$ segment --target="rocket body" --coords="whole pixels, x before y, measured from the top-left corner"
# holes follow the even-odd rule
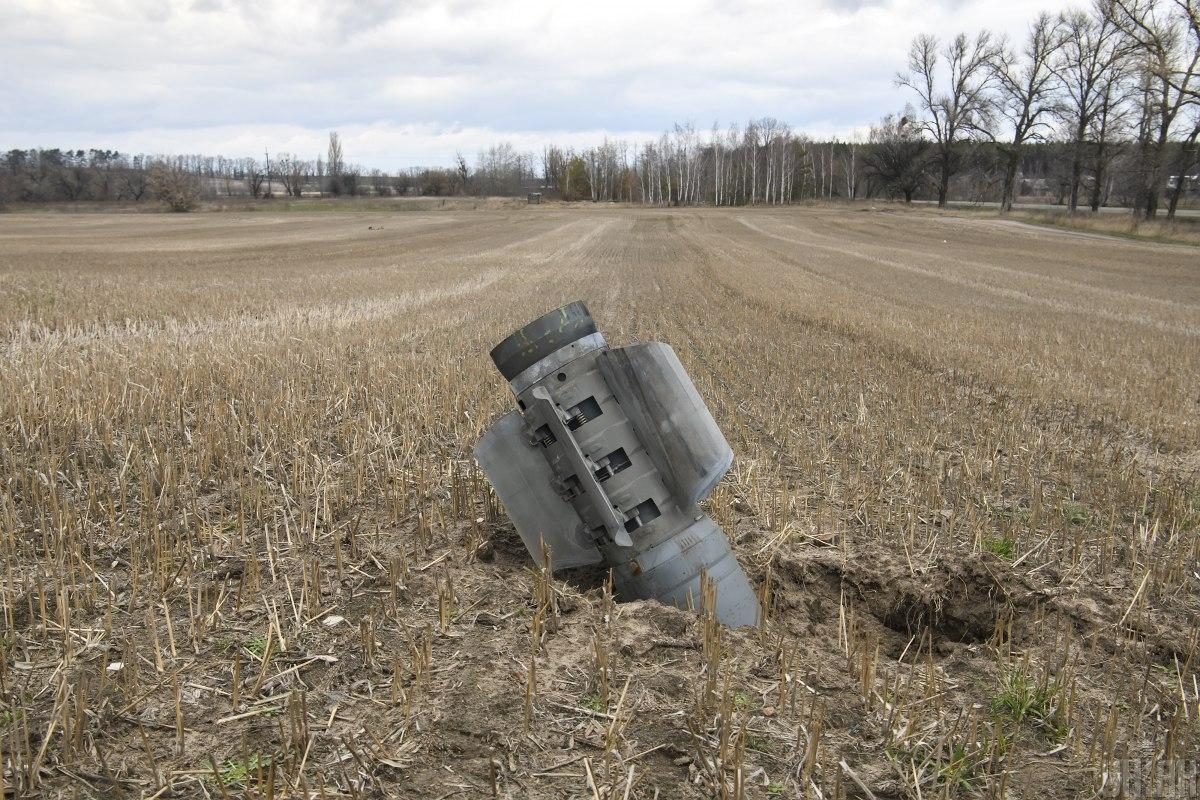
[[[583,304],[576,302],[544,315],[506,338],[490,353],[516,398],[518,409],[498,419],[477,444],[474,455],[497,493],[531,555],[540,562],[542,542],[548,547],[554,569],[599,564],[612,568],[617,599],[654,599],[683,608],[700,608],[702,574],[715,585],[717,619],[732,628],[758,623],[759,604],[720,527],[698,508],[733,462],[731,450],[671,347],[653,341],[610,350]]]

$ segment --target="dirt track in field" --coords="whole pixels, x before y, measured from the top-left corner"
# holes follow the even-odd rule
[[[732,789],[739,764],[746,796],[865,796],[859,781],[880,798],[1007,790],[1014,797],[1091,795],[1115,759],[1177,756],[1200,747],[1196,679],[1200,614],[1200,249],[1080,235],[973,216],[856,208],[658,210],[554,205],[525,208],[341,214],[11,215],[0,223],[0,526],[7,676],[1,683],[6,785],[58,795],[265,796],[265,778],[235,767],[273,762],[275,796],[449,797],[552,797],[592,796],[585,773],[619,797],[709,797]],[[509,403],[486,351],[517,325],[573,299],[584,299],[613,345],[652,338],[673,344],[732,443],[736,464],[709,504],[772,610],[764,631],[727,633],[716,699],[707,696],[702,632],[689,614],[637,602],[605,619],[596,575],[563,575],[540,641],[530,644],[536,582],[514,532],[467,457],[475,438]],[[601,697],[597,651],[609,654],[611,697]],[[524,731],[530,660],[536,665],[532,724]],[[1034,695],[1035,711],[1008,708],[1021,686]],[[230,784],[205,772],[211,755]]]

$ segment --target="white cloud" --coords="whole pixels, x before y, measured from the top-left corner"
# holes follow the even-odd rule
[[[5,46],[1,51],[0,146],[116,147],[126,151],[258,154],[265,148],[316,154],[330,128],[342,131],[348,157],[366,165],[393,168],[419,163],[449,163],[456,151],[472,154],[486,143],[506,139],[523,149],[538,149],[546,140],[575,145],[603,137],[641,139],[680,120],[702,126],[771,115],[813,134],[846,136],[907,101],[891,81],[914,34],[928,31],[944,36],[985,27],[1016,37],[1047,3],[1030,0],[822,0],[803,2],[690,3],[617,0],[601,4],[530,0],[506,3],[481,0],[394,3],[383,0],[316,0],[309,2],[206,0],[0,0]]]

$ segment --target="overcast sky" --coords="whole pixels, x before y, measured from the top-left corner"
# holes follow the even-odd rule
[[[374,168],[449,164],[458,150],[472,159],[482,146],[506,139],[522,150],[539,151],[546,141],[579,147],[608,136],[639,141],[686,120],[702,128],[771,115],[813,135],[849,137],[908,99],[892,82],[914,34],[927,31],[942,36],[986,27],[1018,39],[1037,11],[1070,5],[1054,0],[817,0],[798,2],[517,1],[327,0],[237,2],[229,0],[0,0],[0,147],[99,147],[132,152],[261,155],[265,148],[316,157],[330,129],[341,132],[347,159]]]

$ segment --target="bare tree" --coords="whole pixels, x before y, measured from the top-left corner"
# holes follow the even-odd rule
[[[531,165],[533,160],[531,155],[519,153],[509,142],[502,142],[478,153],[473,188],[482,195],[512,195],[522,193],[525,175],[532,173]]]
[[[334,131],[329,133],[329,139],[325,169],[328,177],[328,184],[330,193],[336,196],[345,192],[346,187],[344,183],[345,165],[342,146],[338,132]]]
[[[392,191],[391,179],[387,174],[378,169],[372,169],[368,176],[370,180],[371,188],[373,194],[378,197],[382,197],[391,195]]]
[[[470,177],[470,171],[466,159],[461,152],[456,152],[455,161],[454,185],[452,191],[457,194],[466,194]]]
[[[1189,181],[1189,173],[1199,163],[1198,156],[1197,142],[1200,137],[1200,103],[1192,104],[1191,119],[1191,129],[1181,146],[1175,169],[1176,173],[1169,197],[1168,204],[1168,218],[1174,218],[1181,198]]]
[[[7,204],[13,201],[17,194],[17,164],[9,162],[8,169],[0,169],[0,211],[5,210]],[[19,154],[18,158],[23,158],[24,154],[23,151],[13,150],[9,154]],[[6,154],[4,160],[7,160],[8,153]]]
[[[1196,54],[1200,49],[1200,0],[1171,0],[1167,3],[1161,4],[1157,0],[1123,1],[1108,5],[1109,13],[1114,13],[1118,25],[1144,48],[1151,33],[1141,16],[1167,16],[1171,25],[1177,25],[1183,40],[1180,55],[1192,54],[1185,68],[1182,57],[1176,69],[1166,71],[1166,79],[1174,89],[1182,94],[1186,102],[1200,102],[1200,79],[1197,74]],[[1159,12],[1158,5],[1166,5],[1166,10]]]
[[[1016,178],[1024,144],[1039,135],[1040,129],[1048,124],[1047,118],[1055,106],[1056,76],[1052,68],[1051,59],[1062,44],[1062,37],[1057,23],[1044,11],[1033,22],[1019,56],[1007,47],[1001,47],[992,66],[996,89],[998,113],[1008,121],[1012,131],[1011,140],[1000,148],[1004,158],[1004,178],[1001,200],[1001,212],[1009,212],[1014,201]]]
[[[1083,177],[1089,136],[1098,113],[1105,108],[1106,88],[1110,102],[1115,88],[1114,74],[1127,54],[1118,30],[1107,14],[1073,10],[1059,18],[1064,41],[1053,62],[1053,67],[1061,82],[1064,92],[1060,115],[1070,130],[1072,145],[1072,159],[1069,188],[1068,208],[1072,213],[1078,209],[1080,188]]]
[[[117,199],[131,199],[135,201],[140,201],[148,190],[146,173],[140,169],[126,169],[121,176],[118,184]]]
[[[757,201],[758,152],[760,143],[760,130],[756,121],[750,120],[744,132],[743,148],[745,152],[745,157],[749,164],[749,177],[750,181],[749,202],[753,206]]]
[[[266,174],[256,160],[252,158],[245,158],[242,162],[243,179],[251,196],[256,199],[262,195],[265,188]]]
[[[1131,101],[1137,94],[1138,86],[1129,79],[1134,76],[1133,63],[1128,57],[1122,57],[1113,62],[1101,76],[1095,107],[1088,130],[1090,155],[1089,164],[1092,179],[1089,206],[1096,213],[1105,202],[1110,186],[1112,166],[1113,161],[1128,149],[1129,127],[1128,121],[1134,110],[1134,105]]]
[[[902,196],[906,203],[911,203],[914,194],[927,177],[926,168],[928,151],[930,144],[910,122],[913,113],[911,107],[898,118],[890,113],[877,124],[872,126],[869,139],[870,147],[863,161],[867,177],[891,198]]]
[[[1102,0],[1104,13],[1136,46],[1140,62],[1148,80],[1146,102],[1143,107],[1146,117],[1142,127],[1142,187],[1138,206],[1148,220],[1156,216],[1162,187],[1164,162],[1172,129],[1181,111],[1191,103],[1197,102],[1197,68],[1200,63],[1200,34],[1194,35],[1197,14],[1194,0],[1177,0],[1164,4],[1151,0]],[[1168,207],[1168,217],[1174,217],[1174,207]]]
[[[340,177],[341,185],[341,192],[348,196],[358,196],[363,192],[364,184],[362,180],[363,169],[360,165],[354,164],[348,164],[343,167]]]
[[[55,172],[55,177],[60,195],[67,200],[74,201],[81,199],[87,189],[88,173],[84,167],[73,162],[65,165]]]
[[[1187,38],[1193,50],[1200,50],[1200,0],[1174,0],[1182,15],[1187,32]],[[1183,92],[1194,101],[1200,102],[1200,81],[1195,80],[1195,69],[1193,65],[1192,80],[1188,87],[1181,87]]]
[[[841,161],[843,173],[845,180],[846,198],[851,201],[856,200],[859,192],[861,171],[861,159],[859,155],[860,144],[855,137],[843,146]]]
[[[917,94],[923,118],[915,123],[932,137],[935,147],[934,159],[938,169],[938,205],[944,207],[947,203],[950,178],[957,172],[960,162],[959,144],[962,140],[988,135],[992,111],[992,101],[988,94],[994,75],[990,67],[996,61],[999,45],[989,32],[981,31],[972,39],[961,33],[939,53],[937,38],[923,33],[913,41],[909,54],[908,72],[897,74],[896,84],[909,88]],[[946,75],[943,82],[939,62],[943,62]]]
[[[195,175],[180,165],[161,162],[152,167],[149,173],[148,182],[150,190],[154,196],[166,204],[172,212],[185,212],[194,210],[198,204],[200,192],[198,179]]]
[[[281,153],[277,155],[275,167],[284,189],[285,195],[298,198],[302,196],[305,179],[309,169],[309,164],[295,155],[286,153]]]

